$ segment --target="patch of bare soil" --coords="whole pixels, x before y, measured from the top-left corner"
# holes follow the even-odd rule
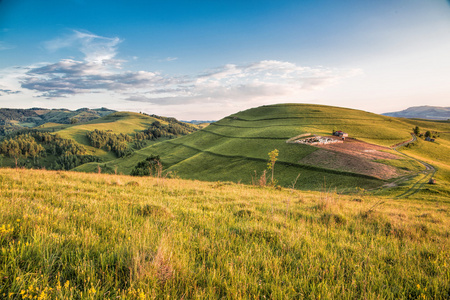
[[[319,145],[315,147],[322,148],[301,159],[299,163],[337,170],[347,171],[372,176],[384,180],[404,175],[403,172],[394,167],[372,161],[378,159],[399,159],[400,157],[390,153],[383,152],[380,150],[388,150],[388,148],[359,141],[348,137],[343,143],[338,143]]]

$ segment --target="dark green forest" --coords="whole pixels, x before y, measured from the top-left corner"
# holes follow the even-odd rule
[[[61,138],[58,134],[53,134],[32,130],[24,132],[18,132],[8,136],[0,144],[0,154],[13,159],[16,167],[39,168],[44,168],[55,170],[69,170],[79,165],[89,162],[100,161],[98,157],[87,154],[86,148],[73,140]]]

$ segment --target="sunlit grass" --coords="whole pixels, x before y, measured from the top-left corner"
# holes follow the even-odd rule
[[[287,189],[259,188],[226,182],[206,182],[64,172],[2,169],[0,173],[0,248],[0,299],[23,299],[34,297],[44,299],[151,299],[155,298],[186,299],[250,299],[293,299],[304,298],[315,299],[406,298],[445,299],[450,294],[450,250],[450,203],[437,201],[401,200],[373,197],[362,192],[346,196],[330,192],[300,192]]]

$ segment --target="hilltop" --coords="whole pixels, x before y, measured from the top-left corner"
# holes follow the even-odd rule
[[[426,106],[417,106],[415,107],[411,107],[401,111],[395,112],[384,113],[383,115],[395,117],[408,118],[432,119],[437,120],[450,120],[450,107]]]
[[[415,122],[408,120],[389,117],[352,109],[318,105],[294,104],[279,104],[254,108],[231,115],[211,124],[207,127],[189,135],[149,146],[135,152],[129,157],[108,162],[105,166],[117,166],[120,173],[130,174],[136,164],[151,155],[159,155],[165,170],[183,178],[211,181],[220,180],[247,183],[257,182],[267,166],[268,153],[275,149],[279,149],[279,156],[275,168],[275,178],[281,186],[289,186],[300,173],[297,187],[303,189],[321,189],[325,187],[348,191],[356,187],[369,189],[378,187],[401,175],[414,174],[426,168],[418,162],[395,152],[387,147],[410,139]],[[286,143],[290,138],[307,133],[325,136],[331,135],[334,130],[342,130],[348,133],[350,138],[344,144],[354,139],[365,145],[357,154],[344,151],[336,151],[303,144]],[[450,131],[450,124],[421,121],[416,123],[424,128],[440,131]],[[75,169],[82,171],[95,171],[96,164],[86,164]],[[352,167],[347,164],[333,163],[343,161],[360,161]],[[391,176],[383,177],[388,170]],[[373,157],[367,157],[368,153],[374,153]],[[444,164],[446,169],[448,163],[445,159]],[[448,143],[441,146],[448,147]]]

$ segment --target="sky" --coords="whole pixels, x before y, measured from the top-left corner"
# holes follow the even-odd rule
[[[113,1],[89,0],[0,0],[0,108],[29,108],[33,107],[78,109],[83,107],[96,108],[103,107],[123,111],[133,111],[175,117],[182,120],[215,120],[248,108],[277,103],[307,103],[339,106],[379,113],[402,110],[408,107],[421,105],[450,106],[450,0],[444,0],[240,0],[189,1],[175,0],[117,0]]]

